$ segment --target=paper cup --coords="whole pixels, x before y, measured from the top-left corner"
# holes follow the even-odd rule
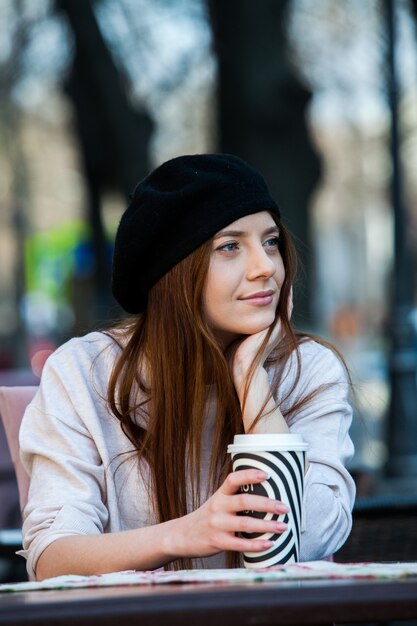
[[[253,511],[243,511],[241,515],[248,515],[261,519],[285,522],[288,526],[288,530],[281,534],[242,533],[242,537],[267,539],[274,542],[273,546],[265,552],[244,553],[244,565],[248,568],[256,568],[269,567],[280,564],[297,562],[299,558],[301,519],[305,467],[305,453],[308,446],[300,435],[290,434],[251,434],[247,435],[235,435],[233,444],[228,446],[228,452],[232,454],[233,471],[254,468],[264,471],[269,475],[269,479],[258,484],[243,486],[240,491],[270,497],[283,502],[289,506],[289,513],[278,515]]]

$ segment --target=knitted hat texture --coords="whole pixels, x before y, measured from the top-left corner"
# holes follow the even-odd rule
[[[148,292],[157,281],[178,263],[215,235],[218,231],[244,216],[262,211],[269,211],[279,217],[279,209],[270,194],[264,179],[257,171],[241,159],[230,154],[197,154],[177,157],[160,165],[136,186],[130,204],[122,216],[115,239],[112,276],[112,292],[117,302],[129,313],[141,313],[146,306]]]

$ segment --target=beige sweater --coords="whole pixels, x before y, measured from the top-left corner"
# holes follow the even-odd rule
[[[29,500],[24,512],[23,545],[29,576],[33,578],[37,560],[44,549],[53,541],[63,536],[104,533],[136,528],[155,523],[147,490],[147,467],[143,464],[140,472],[134,459],[121,463],[125,456],[119,454],[131,450],[131,444],[122,432],[118,421],[106,407],[106,389],[113,362],[119,349],[106,334],[91,333],[85,337],[72,339],[57,350],[48,360],[44,369],[39,390],[25,414],[20,433],[21,458],[31,478]],[[289,422],[290,431],[301,434],[309,444],[308,458],[310,466],[305,478],[301,548],[301,561],[320,559],[335,552],[347,538],[351,527],[351,513],[355,492],[353,480],[345,468],[354,451],[348,432],[351,421],[351,409],[347,400],[348,387],[343,369],[333,352],[311,341],[301,346],[302,371],[292,398],[307,394],[324,383],[333,383],[322,391]],[[203,476],[206,476],[215,406],[214,402],[208,404],[207,424],[203,444]],[[194,567],[225,567],[224,554],[194,560]],[[290,362],[279,394],[282,398],[295,379],[295,362]]]

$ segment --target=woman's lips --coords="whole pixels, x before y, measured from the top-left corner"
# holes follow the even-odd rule
[[[267,291],[260,291],[245,297],[241,297],[240,300],[253,305],[262,306],[271,304],[273,300],[274,292],[272,289]]]

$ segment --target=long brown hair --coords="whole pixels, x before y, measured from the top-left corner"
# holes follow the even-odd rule
[[[208,491],[213,494],[231,469],[226,450],[234,435],[243,432],[242,414],[230,371],[228,355],[224,353],[206,321],[203,309],[203,292],[209,265],[211,246],[210,240],[179,263],[150,290],[146,311],[123,325],[123,339],[119,341],[122,349],[113,369],[108,388],[108,400],[112,412],[120,421],[122,430],[131,441],[139,457],[145,459],[149,465],[151,479],[150,490],[157,519],[161,522],[180,517],[187,513],[187,507],[197,508],[200,504],[201,444],[209,385],[216,398],[216,418],[208,477]],[[296,270],[296,256],[292,242],[284,226],[278,222],[280,232],[279,247],[285,269],[285,277],[276,314],[275,324],[279,320],[282,325],[284,339],[269,360],[274,362],[276,372],[273,384],[273,393],[278,388],[282,371],[290,355],[296,351],[298,366],[296,385],[300,372],[299,344],[307,335],[295,333],[289,319],[288,304]],[[192,564],[191,559],[180,559],[170,566],[177,568],[189,568]],[[304,398],[289,409],[288,413],[298,410],[310,398]],[[145,419],[146,429],[138,424],[138,415]],[[228,564],[238,564],[237,558],[229,557]],[[191,502],[187,502],[187,488],[191,490]],[[119,331],[112,336],[120,337]]]

